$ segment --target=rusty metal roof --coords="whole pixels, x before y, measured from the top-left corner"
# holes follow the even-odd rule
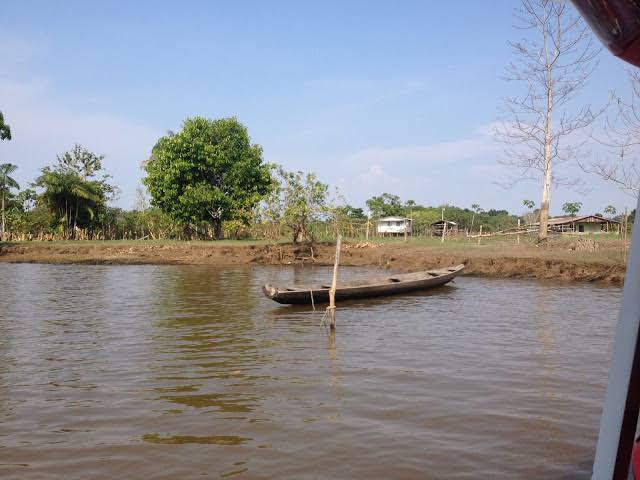
[[[549,218],[548,223],[550,225],[559,225],[577,223],[614,223],[618,224],[619,222],[615,220],[602,217],[594,215],[588,215],[584,216],[575,216],[577,217],[567,216],[555,217]]]

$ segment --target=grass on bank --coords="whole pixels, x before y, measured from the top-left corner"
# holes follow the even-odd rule
[[[152,240],[147,239],[139,240],[128,239],[126,240],[64,240],[42,241],[16,241],[4,242],[0,241],[0,246],[9,246],[13,245],[26,246],[30,245],[48,247],[70,246],[91,247],[102,246],[117,247],[152,246],[183,246],[188,245],[211,246],[231,246],[254,245],[262,245],[273,244],[274,242],[261,239],[238,240],[234,239],[226,239],[214,241],[204,240],[176,240],[172,239]],[[288,243],[285,239],[275,243]]]
[[[616,234],[585,234],[583,235],[556,235],[550,236],[545,244],[538,244],[535,235],[521,235],[519,240],[516,235],[504,236],[491,236],[476,238],[463,236],[453,237],[446,237],[444,241],[439,237],[421,237],[372,237],[367,240],[363,237],[353,238],[343,237],[343,241],[351,243],[396,245],[409,247],[418,246],[442,249],[465,250],[472,248],[520,247],[525,248],[530,247],[538,249],[549,247],[556,248],[569,247],[581,241],[591,241],[600,248],[621,248],[624,244],[622,238]],[[182,246],[186,245],[209,246],[229,246],[291,244],[290,239],[283,238],[277,241],[262,239],[187,240],[168,239],[156,240],[149,239],[103,240],[64,240],[42,241],[0,241],[0,246],[17,245],[25,246],[29,245],[48,246],[98,246],[103,245],[119,247],[138,246]],[[331,238],[327,239],[321,238],[315,240],[316,243],[335,243],[335,239]]]
[[[396,249],[421,249],[433,255],[451,255],[457,257],[495,258],[504,257],[527,258],[539,258],[584,263],[599,263],[609,265],[623,265],[626,261],[627,249],[621,237],[615,234],[602,234],[590,235],[552,235],[545,244],[537,244],[535,235],[521,235],[518,243],[517,236],[504,236],[484,237],[480,239],[461,236],[453,238],[445,238],[444,242],[438,237],[408,237],[406,241],[403,237],[374,237],[367,240],[363,238],[346,238],[345,242],[355,244],[380,244]],[[99,247],[122,248],[157,246],[164,246],[209,248],[243,246],[286,245],[292,243],[287,238],[276,242],[263,239],[239,240],[227,239],[215,241],[148,240],[144,240],[110,240],[104,241],[76,240],[41,242],[35,241],[13,242],[0,242],[0,246],[33,246],[37,248],[72,247],[101,248]],[[317,242],[334,242],[331,238]]]

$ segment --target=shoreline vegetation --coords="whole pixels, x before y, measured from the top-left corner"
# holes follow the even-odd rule
[[[550,238],[545,244],[536,244],[533,239],[524,236],[518,245],[516,240],[482,239],[482,243],[469,239],[449,240],[443,243],[437,238],[409,238],[406,242],[401,239],[346,240],[343,244],[340,266],[369,266],[409,272],[465,263],[465,275],[499,278],[513,278],[586,282],[601,282],[614,285],[622,285],[625,273],[626,251],[624,242],[614,235],[563,236]],[[124,240],[114,241],[0,242],[0,263],[25,263],[115,265],[313,265],[328,266],[333,264],[335,249],[333,241],[297,244],[259,240],[183,241]]]

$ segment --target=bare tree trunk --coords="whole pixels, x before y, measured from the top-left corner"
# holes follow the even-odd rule
[[[550,193],[552,177],[551,146],[551,135],[553,102],[553,81],[551,67],[547,66],[547,104],[545,120],[544,154],[543,175],[543,187],[540,213],[540,217],[538,237],[538,242],[544,242],[547,238],[548,226]],[[546,50],[546,37],[545,39],[545,52]]]
[[[75,239],[75,234],[77,225],[77,221],[79,206],[79,200],[76,201],[76,206],[74,218],[73,229],[73,236]]]
[[[221,219],[217,218],[214,218],[212,222],[213,223],[214,233],[214,239],[219,241],[222,237],[222,223]]]

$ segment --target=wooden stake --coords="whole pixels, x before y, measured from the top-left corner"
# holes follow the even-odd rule
[[[482,231],[482,227],[484,226],[480,225],[480,227],[478,239],[478,245],[480,245],[481,241]]]
[[[517,243],[519,246],[520,242],[520,234],[519,236],[520,228],[520,220],[518,217],[518,222],[517,229],[518,227]]]
[[[447,230],[447,224],[446,220],[443,224],[442,234],[441,243],[444,243],[445,238]]]
[[[337,279],[339,262],[340,258],[341,242],[341,236],[337,235],[336,251],[334,265],[332,282],[329,294],[330,305],[326,308],[329,316],[329,322],[331,330],[335,330],[336,326],[336,317],[335,296],[337,284]]]
[[[369,238],[369,228],[370,224],[369,219],[367,219],[366,226],[366,239],[368,242]]]

